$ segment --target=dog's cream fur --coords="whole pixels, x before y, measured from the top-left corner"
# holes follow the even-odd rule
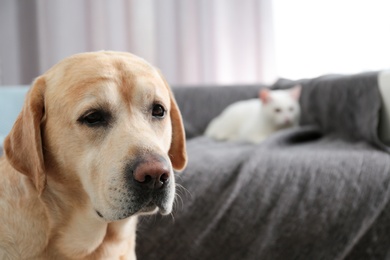
[[[128,53],[108,52],[95,52],[75,55],[62,61],[36,80],[28,94],[23,108],[4,144],[5,157],[0,159],[0,259],[135,259],[135,232],[138,215],[159,210],[164,214],[171,213],[174,194],[174,177],[171,169],[182,170],[186,164],[185,137],[180,113],[169,87],[158,71],[142,59]],[[170,184],[163,200],[154,206],[133,202],[132,198],[144,198],[126,184],[127,164],[141,155],[156,154],[169,162]],[[110,121],[106,127],[90,127],[79,120],[88,109],[102,109],[110,113]],[[162,119],[156,119],[151,116],[151,108],[156,101],[165,107],[168,115]]]

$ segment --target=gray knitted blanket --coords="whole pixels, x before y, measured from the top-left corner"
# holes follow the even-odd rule
[[[189,164],[185,171],[177,175],[177,181],[180,185],[174,213],[170,216],[151,216],[141,218],[137,238],[137,253],[139,259],[268,259],[272,260],[283,259],[390,259],[390,253],[390,156],[387,148],[379,139],[377,133],[381,105],[376,72],[351,76],[330,76],[301,81],[303,88],[301,99],[302,114],[301,127],[278,132],[259,145],[241,143],[217,142],[200,135],[207,123],[193,121],[193,115],[203,109],[205,114],[217,114],[211,101],[206,112],[204,102],[200,97],[206,94],[192,94],[192,100],[183,100],[185,90],[178,91],[176,97],[180,106],[188,106],[183,110],[186,126],[191,128],[191,139],[187,141]],[[281,79],[273,88],[286,88],[296,83]],[[252,88],[242,88],[245,98],[255,93]],[[211,91],[206,89],[199,92]]]

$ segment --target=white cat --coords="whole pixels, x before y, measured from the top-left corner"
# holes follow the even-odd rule
[[[298,85],[290,89],[284,90],[273,90],[263,89],[259,91],[259,98],[241,101],[232,104],[225,108],[220,115],[212,120],[205,131],[205,135],[213,138],[217,140],[238,141],[248,141],[254,143],[258,143],[262,141],[271,134],[280,129],[297,125],[299,120],[300,112],[299,102],[298,102],[302,86]]]

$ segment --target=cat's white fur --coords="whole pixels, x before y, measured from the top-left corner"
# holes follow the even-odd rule
[[[280,129],[294,126],[298,124],[300,114],[299,99],[301,87],[302,86],[298,85],[288,90],[275,90],[263,89],[259,91],[259,98],[241,101],[232,104],[225,108],[220,115],[212,120],[205,131],[205,135],[218,140],[235,141],[246,141],[254,143],[258,143],[262,141],[271,134]]]

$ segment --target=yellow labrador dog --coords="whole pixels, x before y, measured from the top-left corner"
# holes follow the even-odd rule
[[[180,113],[169,87],[158,71],[142,59],[128,53],[108,52],[97,52],[80,54],[67,58],[36,79],[28,94],[23,108],[4,144],[5,157],[0,159],[0,259],[135,259],[135,235],[137,215],[155,213],[167,214],[171,213],[175,192],[173,169],[181,171],[187,163],[184,131]]]

